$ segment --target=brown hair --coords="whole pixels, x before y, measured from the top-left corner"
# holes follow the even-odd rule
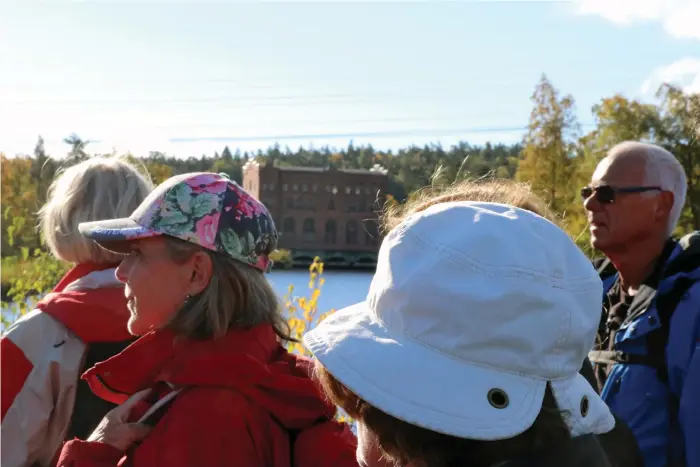
[[[380,448],[386,458],[401,465],[412,463],[434,467],[468,466],[473,467],[490,466],[506,460],[521,457],[551,446],[556,446],[571,440],[570,432],[564,420],[566,413],[561,412],[558,408],[549,383],[546,389],[542,408],[532,426],[522,433],[510,439],[488,441],[460,438],[440,433],[411,424],[394,417],[380,410],[358,396],[332,376],[317,360],[314,376],[331,402],[345,410],[348,415],[362,422],[369,431],[375,435]]]
[[[188,300],[184,306],[171,318],[168,327],[177,333],[191,338],[202,339],[221,337],[231,328],[251,328],[261,324],[270,324],[281,340],[297,342],[290,335],[290,329],[282,314],[277,296],[262,272],[252,267],[245,265],[222,254],[209,251],[189,242],[166,236],[166,243],[171,259],[177,263],[183,263],[198,251],[203,251],[210,256],[212,263],[212,274],[209,284],[202,292]]]
[[[546,218],[553,222],[557,222],[555,214],[551,211],[540,197],[533,193],[529,185],[507,179],[488,178],[476,180],[464,180],[453,184],[445,188],[427,187],[418,191],[404,204],[387,205],[382,215],[381,223],[384,231],[388,232],[401,223],[403,219],[414,213],[420,212],[436,204],[455,201],[468,201],[489,202],[505,204],[527,210]]]

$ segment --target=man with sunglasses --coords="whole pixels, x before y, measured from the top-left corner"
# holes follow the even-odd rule
[[[589,221],[592,246],[607,257],[596,263],[604,283],[603,312],[595,347],[589,356],[594,365],[601,395],[616,415],[627,424],[634,434],[647,467],[700,467],[700,234],[694,233],[676,241],[672,236],[685,202],[687,183],[683,168],[671,153],[656,145],[626,142],[613,147],[595,170],[590,184],[580,191]]]

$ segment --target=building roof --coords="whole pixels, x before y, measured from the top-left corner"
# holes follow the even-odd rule
[[[377,175],[384,176],[388,176],[388,170],[379,164],[374,164],[374,166],[368,170],[366,169],[338,169],[331,167],[314,167],[292,166],[274,166],[274,168],[282,171],[293,172],[311,172],[318,173],[335,171],[350,174]],[[245,163],[243,167],[244,170],[250,165],[260,166],[259,162],[252,160]]]
[[[309,172],[330,172],[335,171],[350,174],[375,175],[386,176],[389,172],[377,163],[375,166],[368,170],[366,169],[337,169],[330,167],[310,167],[288,166],[275,167],[282,171]]]

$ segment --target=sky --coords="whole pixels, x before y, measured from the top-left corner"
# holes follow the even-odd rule
[[[576,99],[578,117],[585,131],[593,127],[592,105],[617,93],[651,102],[661,81],[673,82],[692,92],[700,92],[700,0],[441,1],[356,1],[276,2],[127,0],[35,1],[0,2],[0,152],[13,155],[32,152],[39,134],[44,138],[48,153],[61,158],[70,149],[62,140],[73,132],[90,142],[88,151],[145,154],[154,150],[181,157],[211,155],[227,146],[248,150],[263,149],[275,143],[293,148],[369,144],[382,149],[437,143],[447,147],[461,140],[477,144],[521,141],[532,106],[530,97],[541,74],[545,72],[556,88]]]

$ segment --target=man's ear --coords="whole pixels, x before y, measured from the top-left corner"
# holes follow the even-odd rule
[[[211,279],[213,267],[211,256],[207,252],[201,251],[197,251],[191,259],[192,263],[192,275],[188,291],[189,295],[197,295],[203,291],[208,285]]]
[[[662,191],[658,199],[657,208],[656,212],[657,218],[668,218],[673,207],[674,203],[674,194],[669,191]]]

